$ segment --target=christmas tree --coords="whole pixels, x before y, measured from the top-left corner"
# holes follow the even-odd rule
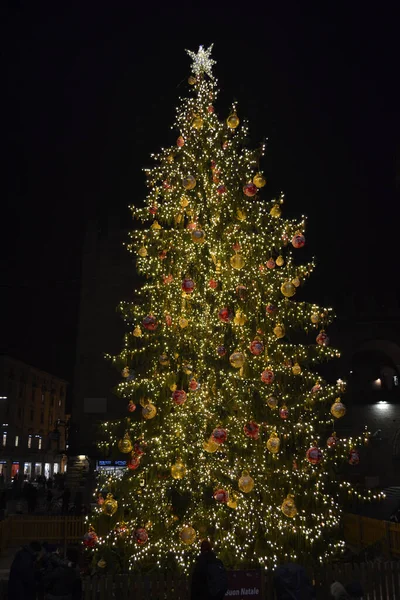
[[[317,374],[316,364],[339,356],[330,346],[326,330],[333,317],[332,310],[296,300],[296,292],[313,271],[314,263],[301,264],[301,249],[305,244],[305,221],[286,220],[282,215],[283,196],[267,201],[266,180],[259,165],[265,148],[247,149],[248,127],[239,118],[236,103],[221,121],[213,108],[218,93],[210,47],[196,52],[187,52],[193,59],[187,98],[181,99],[176,118],[177,143],[154,156],[155,166],[145,171],[149,190],[145,207],[132,207],[133,216],[143,224],[132,232],[129,249],[137,258],[137,270],[145,279],[133,302],[120,306],[129,329],[121,355],[112,358],[123,374],[118,393],[127,405],[127,418],[122,422],[104,423],[103,449],[114,457],[127,458],[127,472],[101,480],[97,491],[99,508],[84,543],[95,548],[97,560],[110,561],[113,554],[126,569],[173,563],[187,569],[198,553],[200,540],[208,537],[227,566],[273,566],[288,560],[326,561],[343,547],[339,532],[342,495],[352,491],[348,482],[336,483],[336,475],[341,462],[356,463],[364,436],[351,440],[340,439],[335,433],[335,420],[344,416],[343,383],[328,384]]]

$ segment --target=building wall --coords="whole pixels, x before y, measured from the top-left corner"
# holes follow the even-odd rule
[[[0,356],[0,462],[0,469],[8,481],[19,467],[22,473],[25,464],[38,465],[35,471],[44,473],[45,464],[51,465],[45,469],[52,475],[54,468],[54,464],[58,464],[58,470],[62,470],[65,460],[62,456],[66,449],[66,427],[67,417],[65,409],[67,381],[8,356]],[[25,469],[30,476],[34,475],[35,467],[30,467]]]

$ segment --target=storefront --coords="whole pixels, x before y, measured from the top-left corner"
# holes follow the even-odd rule
[[[108,473],[124,472],[126,469],[127,460],[98,460],[96,464],[97,469],[99,472]]]

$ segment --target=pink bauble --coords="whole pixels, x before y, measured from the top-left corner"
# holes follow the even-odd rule
[[[254,183],[248,183],[243,187],[243,191],[245,195],[249,197],[253,197],[257,192],[258,190]]]
[[[296,233],[292,239],[292,244],[294,248],[302,248],[305,244],[305,238],[303,234],[299,233]]]
[[[185,293],[189,294],[193,292],[195,287],[195,284],[193,280],[189,278],[185,278],[182,283],[181,288]]]
[[[195,391],[200,388],[199,384],[195,379],[191,379],[189,383],[189,388],[191,391]]]
[[[217,193],[221,195],[222,194],[226,193],[226,186],[222,184],[217,187]]]
[[[323,331],[321,331],[316,338],[316,340],[317,344],[325,346],[328,346],[329,344],[329,338],[325,332]]]
[[[276,264],[274,259],[270,258],[267,262],[266,265],[268,269],[274,269]]]
[[[214,429],[211,435],[211,439],[217,444],[221,444],[225,442],[227,438],[227,431],[223,428],[219,427]]]
[[[207,109],[207,110],[210,114],[214,113],[214,107],[211,105],[209,105]]]
[[[218,286],[218,282],[216,280],[212,279],[210,279],[209,282],[209,287],[212,289],[216,289]]]
[[[183,137],[184,136],[179,136],[177,139],[176,143],[178,147],[183,147],[185,143],[185,141]]]
[[[264,349],[264,345],[262,341],[260,340],[253,340],[250,344],[249,348],[251,353],[256,356],[260,355],[263,351]]]
[[[289,412],[287,408],[285,407],[281,407],[279,411],[279,414],[280,418],[284,420],[288,418]]]
[[[275,377],[275,376],[272,370],[270,369],[265,369],[261,374],[261,379],[264,383],[269,384],[270,384],[274,381]]]
[[[260,427],[259,426],[256,422],[252,421],[250,421],[244,425],[244,432],[246,436],[251,438],[254,439],[258,439],[259,437],[259,431]]]
[[[219,311],[218,316],[218,317],[222,322],[227,323],[231,321],[233,317],[233,313],[231,309],[226,307],[225,307]]]
[[[136,542],[140,545],[141,545],[145,544],[148,540],[148,534],[145,528],[138,528],[137,530],[136,528],[135,534]]]
[[[317,447],[316,446],[308,449],[306,453],[306,457],[308,461],[309,462],[313,465],[316,465],[320,463],[322,459],[322,454],[321,450]]]
[[[180,405],[182,405],[186,400],[187,396],[185,391],[183,390],[175,390],[172,395],[172,398],[175,404]]]
[[[229,495],[227,491],[223,489],[219,489],[215,491],[214,495],[214,499],[219,502],[221,503],[225,503],[228,502],[229,498]]]
[[[337,437],[333,435],[329,437],[328,436],[327,442],[327,446],[328,448],[332,448],[336,446],[337,442]]]
[[[277,311],[277,307],[275,305],[271,304],[267,304],[266,307],[266,313],[269,314],[273,314]]]
[[[158,325],[156,318],[152,315],[148,315],[143,319],[142,323],[144,328],[149,331],[154,331],[157,329]]]

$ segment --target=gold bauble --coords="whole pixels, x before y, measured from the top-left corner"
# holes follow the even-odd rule
[[[104,502],[102,506],[102,510],[105,514],[109,516],[113,516],[117,510],[118,506],[118,502],[116,501],[111,493],[108,493],[105,501]]]
[[[281,293],[286,297],[291,297],[295,295],[296,291],[296,289],[292,282],[288,281],[285,281],[281,286]]]
[[[244,470],[238,482],[239,489],[244,493],[248,493],[252,491],[254,487],[254,481],[247,470]]]
[[[204,231],[200,229],[197,229],[193,231],[191,235],[192,241],[195,243],[201,244],[205,242],[205,233]]]
[[[106,568],[107,564],[105,560],[102,558],[98,561],[97,566],[102,569]]]
[[[312,313],[310,319],[312,324],[318,324],[320,320],[319,314],[317,313]]]
[[[195,116],[192,122],[192,127],[197,130],[203,129],[202,128],[204,123],[203,118],[199,116]]]
[[[183,329],[187,327],[189,323],[188,319],[185,317],[180,317],[178,322],[180,327]]]
[[[294,500],[294,496],[290,494],[288,494],[288,495],[282,504],[281,509],[284,515],[290,518],[291,518],[295,517],[297,513],[297,509]]]
[[[233,320],[234,324],[239,326],[243,326],[247,321],[247,317],[240,311],[237,311]]]
[[[193,527],[189,526],[184,526],[186,527],[183,527],[180,533],[180,538],[182,542],[186,545],[191,545],[195,542],[196,538],[196,532]]]
[[[277,398],[276,398],[272,396],[268,398],[267,402],[267,406],[271,409],[276,409],[278,406],[278,402]]]
[[[283,338],[285,335],[285,328],[283,325],[279,324],[278,324],[274,327],[273,331],[275,335],[278,339]]]
[[[238,498],[235,493],[230,493],[229,496],[229,498],[226,504],[227,504],[228,507],[233,509],[237,509],[238,505]]]
[[[164,354],[159,356],[159,363],[163,366],[168,366],[170,362],[168,356]]]
[[[118,441],[118,449],[123,453],[129,453],[131,452],[133,447],[128,432],[126,432],[123,438]]]
[[[182,183],[183,187],[187,190],[191,190],[195,188],[196,184],[196,180],[194,176],[190,175],[186,176],[188,177],[183,178]]]
[[[188,81],[189,85],[195,85],[196,81],[197,81],[195,77],[193,76],[189,76]]]
[[[162,229],[161,225],[159,224],[157,220],[155,220],[152,225],[151,228],[154,230],[158,230]]]
[[[340,418],[344,416],[346,413],[346,408],[344,404],[342,403],[340,398],[336,398],[336,399],[330,410],[331,414],[336,418]]]
[[[230,363],[233,367],[238,369],[242,367],[243,366],[245,361],[245,357],[243,353],[238,351],[237,351],[230,355]]]
[[[294,375],[298,375],[301,374],[302,370],[300,365],[297,361],[293,366],[292,368],[292,372]]]
[[[300,278],[296,277],[292,280],[292,282],[295,287],[299,287],[301,284]]]
[[[122,377],[126,378],[129,377],[130,374],[129,367],[125,366],[122,371],[121,373]]]
[[[171,474],[174,479],[183,479],[186,473],[186,467],[183,462],[179,459],[178,459],[175,464],[171,466]]]
[[[284,258],[280,255],[279,255],[276,260],[276,265],[279,266],[283,266],[285,261],[284,262]]]
[[[226,121],[229,128],[233,129],[237,128],[240,122],[240,121],[236,113],[234,112],[230,114]]]
[[[148,253],[146,247],[142,246],[138,251],[138,255],[141,257],[146,257]]]
[[[246,213],[243,211],[239,209],[237,209],[236,216],[237,220],[241,221],[245,221],[246,219]]]
[[[157,412],[155,405],[150,402],[149,402],[143,406],[142,411],[142,416],[147,420],[154,418]]]
[[[136,337],[140,337],[142,336],[142,332],[140,327],[138,326],[136,326],[133,332],[133,336]]]
[[[245,264],[245,260],[241,254],[236,253],[235,255],[230,258],[230,263],[233,268],[239,270],[243,268]]]
[[[258,173],[254,176],[253,181],[254,185],[255,184],[257,188],[261,188],[265,186],[266,184],[266,180],[262,173]]]
[[[272,432],[270,437],[267,442],[266,446],[270,453],[274,454],[278,453],[280,449],[280,440],[275,430],[274,432]]]
[[[281,215],[281,209],[279,205],[275,204],[270,210],[270,216],[274,217],[275,218],[279,218]]]
[[[186,208],[189,204],[190,203],[189,199],[185,196],[184,195],[181,199],[180,204],[183,208]]]
[[[206,452],[213,453],[219,448],[219,444],[215,442],[210,438],[210,439],[204,442],[203,443],[203,448]]]

